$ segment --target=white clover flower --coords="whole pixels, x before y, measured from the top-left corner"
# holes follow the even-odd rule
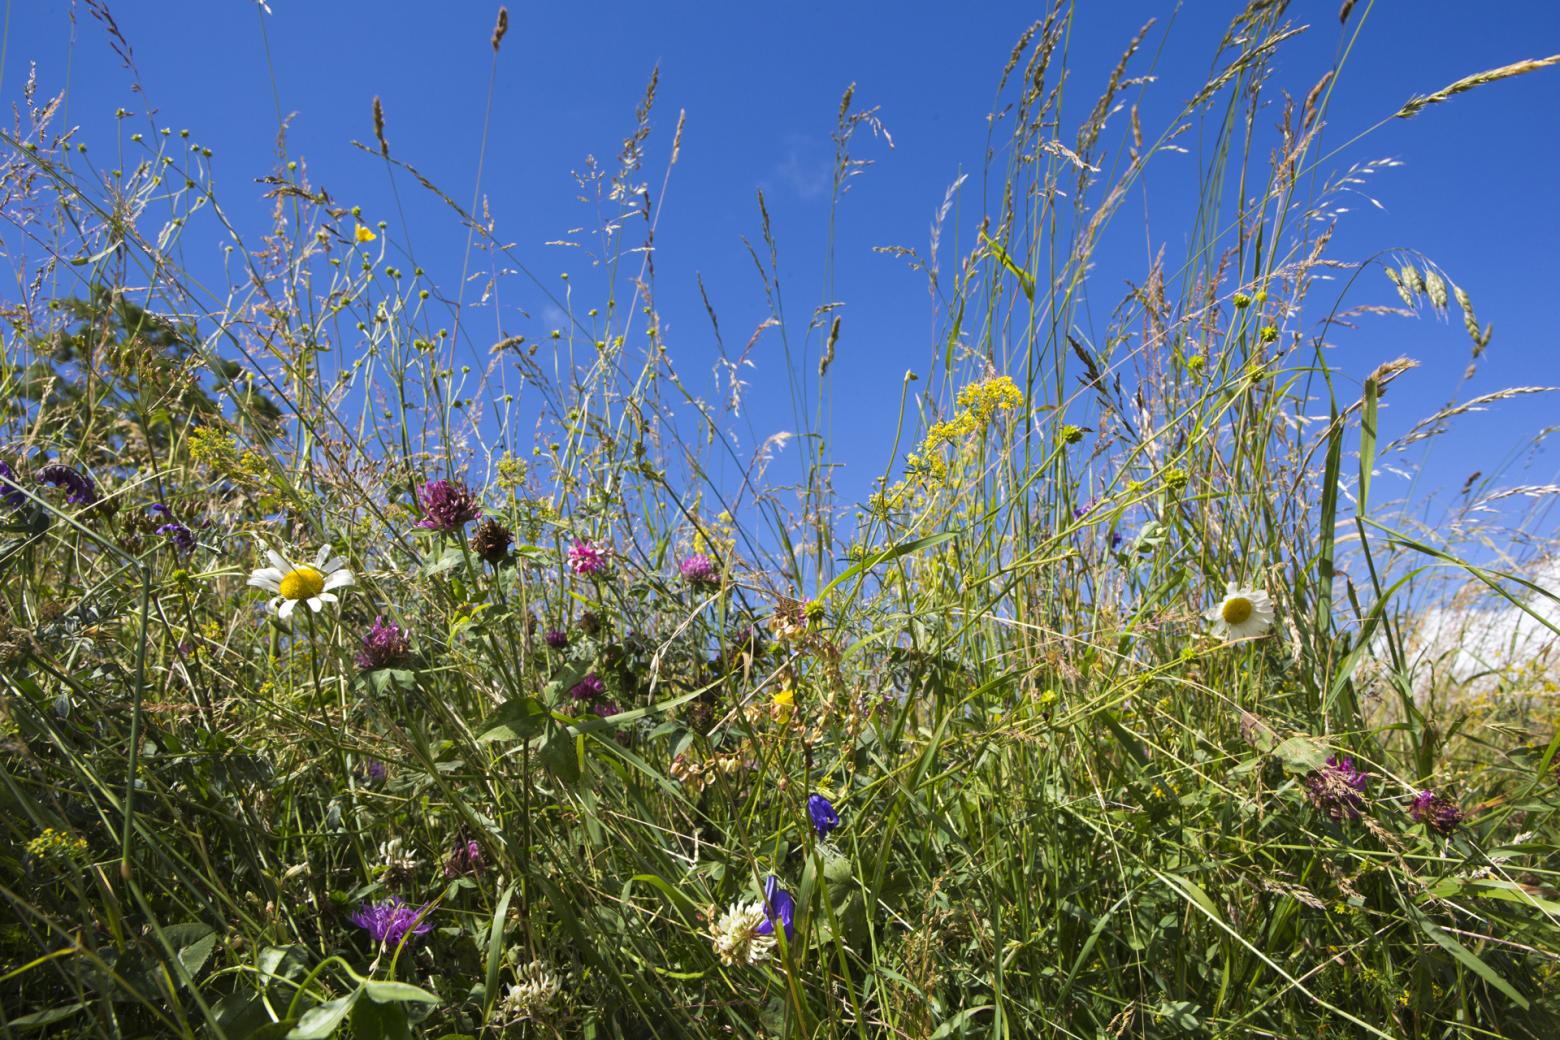
[[[532,1021],[544,1021],[551,1017],[557,1009],[561,990],[560,982],[541,961],[531,961],[518,971],[519,981],[510,986],[500,1006],[500,1014],[507,1022]]]
[[[1271,599],[1264,590],[1239,587],[1234,581],[1227,583],[1226,594],[1209,618],[1213,623],[1213,634],[1224,639],[1240,639],[1262,635],[1270,629],[1275,617]]]
[[[745,963],[756,964],[768,958],[776,946],[774,934],[761,934],[756,930],[768,920],[763,900],[756,900],[750,903],[736,903],[709,926],[712,945],[722,963],[735,966]]]
[[[331,546],[327,544],[320,548],[312,564],[293,563],[274,550],[267,550],[266,554],[272,566],[253,570],[247,584],[275,594],[268,606],[282,619],[289,619],[298,602],[305,602],[314,613],[320,611],[324,603],[338,601],[334,591],[354,584],[354,575],[340,559],[331,556]]]

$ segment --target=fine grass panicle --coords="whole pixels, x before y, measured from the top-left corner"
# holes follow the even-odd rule
[[[1302,29],[1283,2],[1251,2],[1215,43],[1207,82],[1171,97],[1154,73],[1163,26],[1144,26],[1107,71],[1066,68],[1074,6],[1058,2],[994,60],[986,165],[947,190],[926,247],[883,247],[925,283],[933,320],[910,370],[881,373],[900,420],[859,505],[835,491],[834,385],[857,346],[832,282],[800,325],[780,307],[781,251],[761,193],[749,246],[766,310],[739,350],[709,293],[708,356],[665,339],[656,286],[696,278],[656,261],[655,236],[683,130],[661,124],[652,79],[614,161],[579,167],[588,222],[566,236],[587,271],[547,280],[490,217],[479,179],[466,206],[419,172],[406,138],[392,155],[378,97],[362,158],[404,197],[436,205],[469,245],[448,271],[420,267],[404,229],[320,185],[280,139],[276,169],[216,192],[208,149],[179,131],[120,110],[113,170],[95,164],[34,72],[2,137],[0,247],[11,267],[0,373],[0,1033],[7,1037],[422,1038],[1553,1037],[1560,1034],[1560,718],[1555,685],[1560,577],[1544,509],[1558,487],[1492,463],[1452,500],[1411,478],[1461,417],[1552,386],[1464,394],[1380,435],[1381,402],[1418,378],[1413,358],[1370,357],[1346,373],[1333,350],[1359,315],[1465,319],[1474,370],[1493,335],[1452,273],[1470,258],[1334,256],[1339,203],[1385,163],[1331,169],[1316,143],[1344,65],[1303,70],[1298,111],[1275,96],[1276,61]],[[1122,284],[1100,252],[1164,154],[1196,172],[1195,208]],[[836,121],[830,227],[883,124],[847,90]],[[1490,71],[1408,103],[1401,117],[1554,59]],[[758,382],[793,425],[755,433],[747,406]],[[1344,4],[1345,33],[1366,31],[1367,8]],[[501,8],[488,42],[498,62],[509,19]]]

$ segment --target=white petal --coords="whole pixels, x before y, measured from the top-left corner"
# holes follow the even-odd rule
[[[315,558],[315,563],[316,567],[321,567],[330,556],[332,546],[328,542],[320,547]]]
[[[314,601],[334,603],[339,602],[338,598],[332,592],[322,592],[317,598],[316,596]]]
[[[284,574],[293,569],[291,564],[287,560],[274,550],[267,549],[266,553],[267,557],[275,568],[280,572]]]
[[[355,583],[353,574],[350,570],[342,569],[332,573],[326,578],[322,590],[327,591],[352,585]]]
[[[313,597],[307,600],[308,605],[311,611],[317,613],[321,610],[323,605],[322,600],[318,597]]]
[[[297,601],[292,599],[284,599],[278,610],[278,616],[284,620],[290,617],[296,605]]]
[[[259,568],[252,571],[252,578],[261,578],[279,583],[285,573],[274,568],[268,567],[265,568]]]
[[[260,588],[273,593],[279,593],[279,580],[257,574],[251,576],[246,584],[255,587]]]

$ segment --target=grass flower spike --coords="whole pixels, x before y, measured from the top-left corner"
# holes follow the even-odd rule
[[[1262,635],[1272,627],[1275,612],[1270,598],[1264,590],[1240,587],[1233,581],[1228,583],[1225,596],[1209,616],[1213,624],[1213,634],[1222,639],[1243,639]]]
[[[331,546],[327,544],[319,549],[312,564],[292,562],[274,550],[266,550],[271,566],[253,570],[247,584],[275,594],[268,605],[283,620],[290,618],[298,603],[304,601],[314,613],[320,611],[325,603],[338,601],[335,591],[354,584],[354,576],[341,560],[331,555]]]

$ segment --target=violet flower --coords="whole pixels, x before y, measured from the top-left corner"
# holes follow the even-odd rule
[[[1430,830],[1443,837],[1450,835],[1463,820],[1464,815],[1460,807],[1453,799],[1430,790],[1422,790],[1413,800],[1409,808],[1409,813],[1414,820],[1427,826]]]
[[[97,501],[97,493],[94,481],[88,476],[67,465],[56,463],[41,468],[36,475],[37,480],[66,490],[68,504],[91,505]]]
[[[795,901],[793,895],[779,886],[778,877],[769,874],[764,887],[765,920],[754,929],[754,933],[760,935],[774,935],[776,920],[780,922],[788,944],[794,940],[794,925]]]
[[[1311,800],[1318,809],[1335,821],[1358,819],[1365,806],[1364,795],[1368,778],[1366,773],[1357,768],[1352,757],[1332,755],[1328,757],[1325,766],[1313,771],[1303,779]]]
[[[840,819],[832,803],[821,794],[815,793],[810,795],[807,801],[807,810],[819,837],[823,838],[839,826]]]

